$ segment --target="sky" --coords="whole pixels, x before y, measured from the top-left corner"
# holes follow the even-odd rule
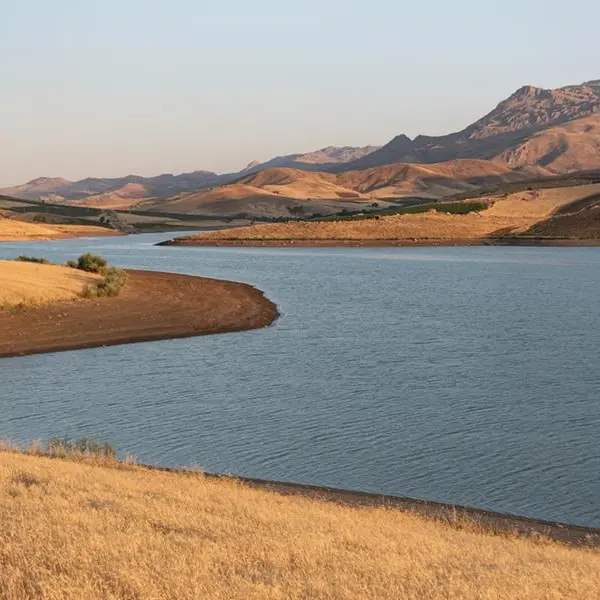
[[[437,135],[459,130],[486,113],[523,84],[552,88],[600,78],[600,37],[597,33],[600,11],[598,0],[580,0],[569,7],[554,0],[508,0],[493,3],[472,0],[404,2],[396,0],[305,0],[301,3],[269,0],[102,0],[0,0],[0,186],[21,183],[41,175],[79,179],[89,176],[155,175],[204,169],[219,172],[237,171],[253,160],[264,161],[277,155],[315,150],[324,146],[384,144],[399,133]]]

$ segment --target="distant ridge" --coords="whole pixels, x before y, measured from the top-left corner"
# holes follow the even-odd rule
[[[491,111],[461,131],[441,136],[417,136],[414,140],[401,133],[383,146],[330,146],[311,152],[279,156],[265,162],[252,162],[239,172],[221,175],[208,171],[197,171],[180,175],[164,174],[154,177],[88,178],[74,183],[60,178],[41,177],[19,186],[0,189],[0,193],[26,199],[109,208],[203,206],[215,211],[234,209],[231,200],[242,213],[288,215],[290,209],[300,210],[289,202],[297,200],[322,202],[316,211],[339,209],[339,203],[359,201],[414,195],[426,198],[440,198],[450,194],[474,190],[479,185],[487,185],[495,176],[500,181],[516,181],[526,177],[544,177],[600,168],[600,78],[551,90],[525,84],[504,100]],[[286,184],[259,184],[241,179],[271,169],[289,169],[316,174],[311,180],[296,173]],[[479,161],[474,176],[459,175],[465,161]],[[379,182],[379,187],[370,188],[364,183],[365,176]],[[428,172],[428,165],[447,165],[439,172]],[[500,167],[504,169],[501,174],[494,170]]]

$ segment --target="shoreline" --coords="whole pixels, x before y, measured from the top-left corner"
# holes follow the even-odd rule
[[[519,237],[511,238],[444,239],[240,239],[194,239],[176,238],[155,244],[159,246],[210,247],[313,247],[317,248],[338,247],[441,247],[464,246],[536,246],[559,247],[595,247],[600,246],[600,239],[542,238],[523,238]]]
[[[526,537],[540,536],[570,545],[593,547],[600,547],[600,528],[572,524],[494,511],[468,506],[421,499],[406,496],[390,495],[324,486],[213,473],[203,473],[205,477],[216,479],[233,479],[251,487],[280,494],[284,496],[293,495],[351,506],[383,507],[414,513],[436,521],[455,524],[465,520],[480,527],[489,533],[501,532],[512,533]],[[182,469],[144,465],[139,465],[150,470],[158,470],[181,473],[187,472]]]
[[[186,275],[149,271],[128,270],[128,280],[119,296],[110,298],[84,299],[57,302],[31,309],[0,311],[0,358],[153,341],[250,330],[270,326],[279,316],[276,305],[266,298],[262,291],[247,284]]]

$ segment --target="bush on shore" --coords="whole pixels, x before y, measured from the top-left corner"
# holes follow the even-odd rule
[[[80,294],[84,298],[117,297],[127,280],[127,273],[123,270],[108,266],[108,262],[104,257],[87,252],[89,253],[82,254],[76,261],[69,261],[66,266],[87,272],[96,273],[102,275],[103,279],[94,284],[88,285],[87,284]]]
[[[101,256],[92,254],[90,252],[83,254],[75,261],[70,261],[66,264],[70,267],[78,269],[83,271],[95,273],[99,273],[108,266],[108,261]]]
[[[82,297],[87,298],[114,297],[118,296],[127,279],[127,275],[124,270],[113,268],[108,268],[103,270],[104,279],[92,285],[86,285],[81,294]]]

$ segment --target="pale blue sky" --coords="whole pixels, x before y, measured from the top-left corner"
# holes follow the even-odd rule
[[[402,3],[397,0],[308,0],[293,4],[268,0],[101,0],[0,0],[0,138],[0,185],[19,183],[37,176],[117,176],[133,173],[145,175],[206,169],[222,172],[237,170],[250,161],[332,145],[384,144],[397,134],[441,134],[460,129],[492,109],[502,99],[524,84],[554,87],[600,78],[600,38],[597,33],[600,5],[596,0],[580,0],[569,4],[552,0],[507,0],[497,3],[467,0]]]

